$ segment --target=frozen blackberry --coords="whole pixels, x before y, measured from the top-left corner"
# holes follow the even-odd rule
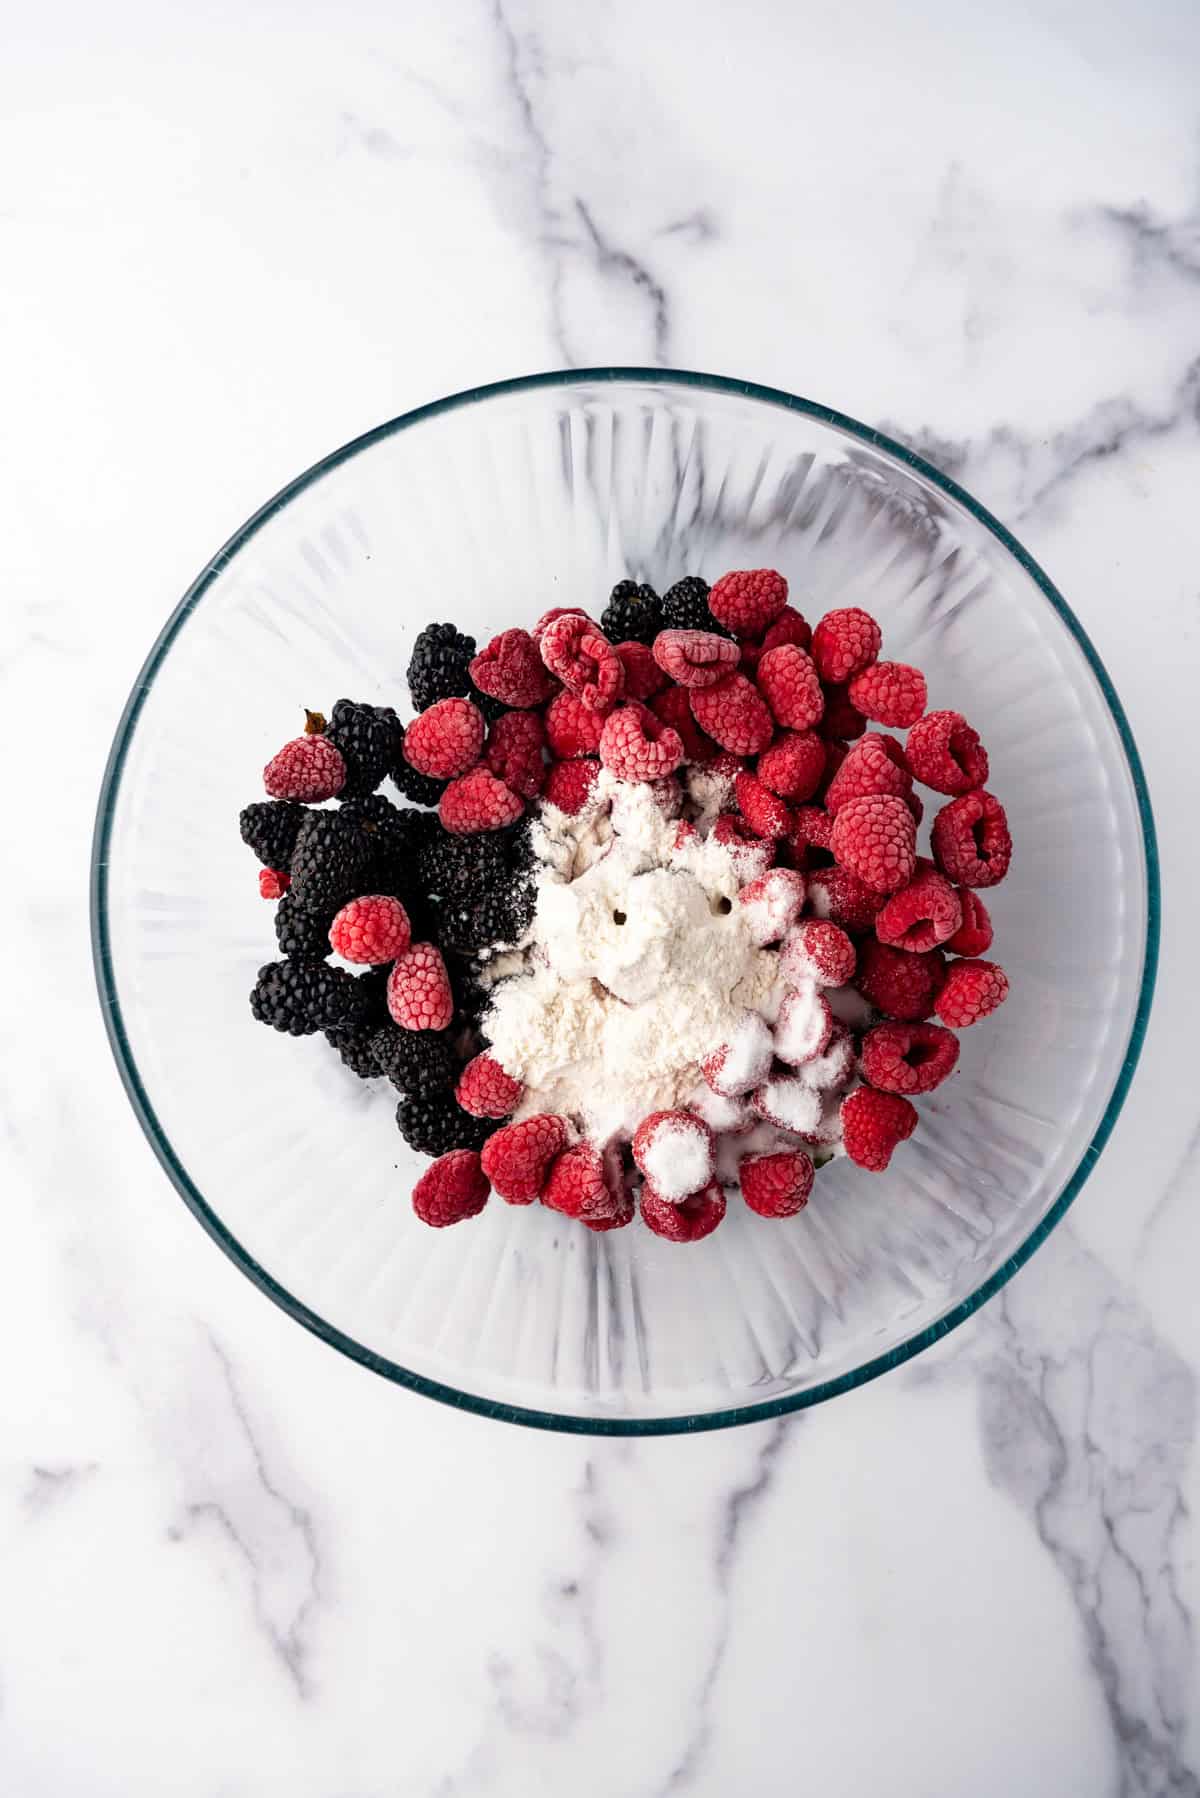
[[[251,804],[242,810],[239,821],[241,837],[264,866],[283,872],[289,871],[298,832],[306,814],[305,806],[292,801],[265,801]]]
[[[505,843],[499,839],[503,833],[477,833],[473,835],[457,835],[444,831],[440,828],[422,847],[417,857],[417,878],[422,891],[445,900],[475,898],[495,884],[508,882],[509,864]]]
[[[332,910],[365,891],[370,861],[369,840],[359,820],[343,811],[311,810],[300,827],[292,860],[292,881],[291,894],[297,905],[313,911]]]
[[[531,884],[524,880],[510,881],[507,885],[490,888],[477,898],[465,900],[457,896],[444,903],[439,912],[439,941],[460,952],[512,947],[520,941],[532,920],[535,906],[535,893]]]
[[[373,794],[364,798],[348,801],[341,808],[342,813],[358,820],[368,839],[370,847],[370,870],[368,880],[369,890],[393,894],[406,901],[408,892],[417,884],[418,859],[423,845],[441,828],[431,813],[397,806],[383,794]]]
[[[408,1031],[387,1020],[372,1033],[372,1048],[377,1068],[408,1098],[427,1097],[435,1093],[447,1091],[454,1081],[460,1066],[449,1032]]]
[[[663,602],[651,586],[624,579],[613,587],[610,599],[600,618],[601,629],[610,642],[615,644],[630,640],[650,644],[663,627]]]
[[[421,1097],[411,1097],[401,1100],[397,1108],[397,1124],[406,1143],[416,1151],[437,1158],[455,1148],[480,1149],[489,1136],[499,1127],[499,1120],[474,1118],[459,1106],[450,1092]]]
[[[407,672],[407,680],[415,711],[422,712],[441,699],[467,695],[471,685],[468,666],[477,651],[474,638],[459,632],[451,623],[432,623],[424,628],[416,639]]]
[[[666,593],[663,600],[663,629],[698,629],[729,638],[732,634],[710,613],[708,604],[709,586],[702,578],[688,575],[674,584]]]
[[[325,1035],[331,1045],[337,1049],[344,1064],[362,1080],[377,1077],[381,1071],[376,1058],[374,1040],[377,1033],[388,1022],[386,1006],[386,985],[389,967],[370,968],[355,981],[363,1004],[362,1017],[353,1026],[326,1028]]]
[[[451,953],[446,958],[456,1009],[456,1028],[479,1034],[482,1019],[492,1003],[492,990],[484,986],[480,978],[478,964],[468,960],[460,960]]]
[[[329,929],[337,908],[328,906],[310,909],[297,902],[294,890],[289,889],[278,902],[274,914],[274,927],[281,955],[288,959],[311,960],[324,959],[330,955]]]
[[[355,976],[317,960],[283,960],[262,966],[250,997],[251,1012],[258,1021],[295,1036],[330,1028],[350,1028],[363,1017],[367,1003]]]
[[[495,697],[483,692],[472,684],[469,696],[472,702],[482,714],[489,725],[513,708]]]
[[[374,792],[395,761],[402,738],[402,729],[395,711],[389,707],[376,707],[340,699],[335,705],[325,733],[326,737],[341,753],[346,764],[347,777],[340,794],[343,799],[363,797]]]
[[[436,806],[448,782],[421,773],[407,762],[403,754],[403,730],[401,726],[400,743],[391,770],[393,782],[401,793],[415,804],[430,807]]]

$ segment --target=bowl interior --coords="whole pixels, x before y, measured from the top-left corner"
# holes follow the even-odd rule
[[[97,930],[102,986],[130,1095],[177,1186],[244,1268],[305,1322],[378,1369],[454,1401],[571,1428],[656,1429],[726,1422],[826,1396],[920,1346],[1010,1272],[1080,1184],[1121,1100],[1151,983],[1149,816],[1115,701],[1045,579],[935,472],[821,409],[716,381],[605,373],[510,384],[412,415],[339,452],[265,509],[199,579],[150,660],[115,746],[98,827]],[[557,603],[600,608],[611,584],[628,572],[661,588],[684,573],[765,564],[782,568],[805,615],[859,602],[882,620],[886,654],[924,667],[933,705],[962,709],[983,736],[1016,843],[1012,875],[988,900],[1013,995],[993,1021],[965,1033],[959,1074],[920,1104],[921,1128],[880,1178],[838,1162],[822,1172],[808,1210],[783,1224],[734,1206],[713,1238],[682,1250],[638,1228],[596,1237],[544,1210],[493,1204],[467,1227],[431,1232],[413,1218],[407,1196],[422,1165],[397,1135],[391,1088],[357,1081],[320,1038],[291,1041],[253,1023],[246,1001],[257,967],[276,954],[268,910],[236,828],[239,807],[260,795],[259,770],[308,706],[327,710],[340,695],[408,708],[404,673],[415,632],[445,617],[482,640]]]

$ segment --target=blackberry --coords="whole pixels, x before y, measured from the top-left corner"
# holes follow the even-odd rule
[[[334,968],[319,960],[283,960],[262,966],[250,997],[251,1014],[259,1021],[281,1031],[298,1036],[329,1028],[350,1028],[363,1017],[367,1005],[358,980],[342,969]]]
[[[343,812],[310,811],[300,827],[292,860],[292,896],[298,905],[313,911],[328,909],[332,913],[349,900],[365,891],[370,859],[370,841],[358,819]]]
[[[522,938],[532,919],[535,905],[534,888],[526,881],[520,880],[489,889],[477,898],[467,899],[456,896],[441,908],[439,915],[439,938],[442,943],[460,952],[512,947]]]
[[[422,892],[448,900],[475,898],[498,882],[507,882],[509,865],[505,843],[499,840],[501,833],[479,833],[472,835],[455,835],[440,828],[422,847],[417,857],[417,878]]]
[[[477,963],[469,961],[460,961],[451,953],[446,960],[456,1007],[456,1023],[461,1028],[479,1035],[481,1021],[492,1003],[492,992],[482,984]]]
[[[317,960],[327,958],[332,953],[328,932],[337,908],[321,907],[310,909],[298,902],[294,891],[289,889],[278,902],[274,914],[275,932],[281,955],[288,959]]]
[[[397,1108],[397,1124],[406,1143],[416,1151],[437,1158],[455,1148],[480,1149],[489,1136],[499,1127],[499,1120],[473,1118],[458,1105],[451,1093],[412,1097],[401,1100]]]
[[[704,630],[725,637],[731,637],[731,633],[715,619],[708,607],[709,585],[698,576],[687,576],[674,584],[666,593],[663,600],[663,628]]]
[[[306,807],[293,801],[266,801],[251,804],[242,810],[239,821],[241,837],[264,866],[283,872],[289,871],[297,835],[306,815]]]
[[[344,1064],[362,1080],[377,1077],[381,1071],[376,1058],[374,1040],[378,1031],[388,1022],[386,1004],[387,966],[371,969],[358,977],[356,982],[363,1005],[362,1018],[352,1026],[328,1028],[325,1032],[327,1040],[337,1049]]]
[[[467,667],[477,651],[474,638],[459,632],[451,623],[430,623],[417,635],[407,670],[407,681],[415,710],[420,713],[443,698],[467,695],[471,684]]]
[[[346,799],[362,797],[372,793],[394,764],[402,737],[402,728],[394,710],[389,707],[376,707],[340,699],[335,705],[325,733],[327,739],[342,753],[348,775],[340,797]]]
[[[460,1068],[449,1032],[408,1031],[388,1021],[376,1027],[371,1038],[376,1067],[408,1098],[419,1098],[446,1091],[453,1083]]]
[[[341,808],[342,813],[357,820],[366,834],[370,849],[370,867],[368,879],[369,890],[393,894],[407,903],[407,896],[417,883],[418,860],[424,843],[440,830],[439,822],[427,812],[397,806],[381,793],[348,801]]]
[[[624,579],[613,587],[610,599],[600,618],[601,629],[610,642],[636,641],[649,645],[663,627],[663,602],[651,586]]]
[[[513,708],[491,695],[486,694],[472,684],[469,696],[472,702],[480,711],[489,725]]]
[[[403,728],[401,727],[399,744],[391,769],[391,776],[398,790],[415,804],[431,807],[436,806],[448,782],[420,773],[407,762],[403,754]]]

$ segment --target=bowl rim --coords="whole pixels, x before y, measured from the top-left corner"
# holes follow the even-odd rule
[[[699,1432],[774,1419],[855,1389],[908,1361],[966,1321],[1014,1276],[1062,1219],[1090,1175],[1122,1109],[1144,1043],[1154,990],[1159,950],[1161,895],[1156,831],[1143,767],[1129,723],[1104,664],[1072,609],[1038,563],[1004,525],[957,483],[901,442],[833,408],[756,382],[680,369],[615,366],[549,370],[479,385],[414,408],[355,437],[309,466],[254,512],[200,571],[169,616],[144,662],[118,722],[101,784],[91,850],[90,919],[94,971],[108,1039],[126,1095],[157,1159],[195,1218],[238,1268],[287,1315],[341,1353],[394,1383],[441,1402],[484,1417],[568,1434],[637,1437]],[[1123,749],[1137,804],[1145,867],[1147,925],[1139,993],[1121,1065],[1098,1126],[1054,1204],[1009,1258],[950,1312],[892,1349],[803,1392],[717,1411],[648,1418],[590,1417],[520,1406],[458,1389],[403,1367],[354,1339],[290,1293],[238,1241],[195,1185],[158,1120],[131,1049],[115,980],[108,914],[109,851],[122,774],[146,695],[182,627],[220,574],[254,535],[304,490],[355,455],[411,426],[483,400],[546,388],[619,383],[704,390],[751,399],[805,415],[858,439],[918,473],[972,515],[1027,572],[1074,639],[1100,687]]]

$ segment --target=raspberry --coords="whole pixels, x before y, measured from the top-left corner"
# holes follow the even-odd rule
[[[680,686],[690,689],[696,689],[713,686],[736,667],[740,656],[737,645],[729,639],[711,632],[699,631],[667,630],[660,633],[654,641],[652,653],[660,669]]]
[[[868,718],[888,726],[903,728],[913,725],[923,714],[927,701],[926,681],[919,669],[902,663],[877,662],[848,682],[848,696],[852,704]]]
[[[593,759],[554,762],[549,769],[542,797],[545,804],[551,805],[568,815],[578,815],[587,804],[600,771],[600,763]]]
[[[754,685],[742,674],[734,671],[712,687],[692,691],[689,696],[693,716],[697,724],[722,748],[738,755],[756,755],[769,744],[774,733],[771,712]],[[788,646],[771,654],[780,655],[789,653]]]
[[[752,942],[759,948],[781,940],[799,916],[803,908],[806,891],[804,876],[793,869],[773,868],[741,888],[736,900],[742,909]]]
[[[683,744],[685,759],[689,763],[709,761],[717,751],[717,746],[709,736],[699,728],[693,716],[689,694],[686,690],[675,686],[671,686],[650,700],[650,709],[661,719],[676,729]]]
[[[727,750],[716,750],[714,745],[714,751],[705,763],[705,771],[724,780],[732,782],[739,773],[747,771],[750,764],[745,756],[736,755]]]
[[[471,680],[480,691],[507,706],[524,709],[540,706],[553,690],[533,636],[518,627],[499,632],[472,660],[469,666]]]
[[[987,888],[1002,881],[1010,866],[1012,843],[1004,807],[989,792],[979,790],[952,800],[939,811],[932,824],[931,839],[934,858],[942,871],[952,882],[972,888]]]
[[[835,1019],[827,1045],[823,1052],[797,1067],[797,1073],[802,1082],[821,1095],[827,1095],[844,1087],[854,1071],[855,1065],[854,1045],[848,1030],[840,1020]],[[823,1140],[823,1127],[819,1124],[814,1130],[802,1133],[817,1143]]]
[[[454,1011],[453,997],[445,964],[440,951],[431,943],[418,943],[412,945],[396,958],[387,982],[387,1006],[393,1021],[402,1028],[421,1031],[442,1031],[450,1025]]]
[[[807,877],[809,902],[816,917],[834,922],[852,936],[873,929],[874,920],[886,899],[884,894],[874,891],[846,868],[831,867],[813,870]]]
[[[892,896],[883,907],[876,918],[876,934],[880,942],[909,951],[926,951],[948,941],[958,929],[962,921],[962,906],[955,889],[930,863],[921,860],[910,885]]]
[[[520,1102],[525,1089],[523,1083],[509,1075],[495,1059],[486,1053],[480,1053],[468,1062],[460,1077],[455,1090],[456,1101],[464,1110],[477,1117],[502,1118],[510,1116]]]
[[[768,870],[774,858],[774,844],[769,840],[760,838],[749,832],[739,817],[725,812],[718,817],[713,827],[710,840],[720,843],[727,849],[740,885],[751,884]]]
[[[728,634],[712,615],[708,605],[709,587],[699,576],[686,576],[676,583],[663,595],[663,629],[700,629]]]
[[[918,1120],[917,1111],[907,1099],[865,1086],[856,1089],[843,1100],[841,1107],[841,1122],[846,1153],[857,1165],[870,1171],[881,1172],[887,1168],[895,1147],[912,1135]]]
[[[752,1108],[760,1118],[792,1134],[804,1135],[814,1132],[820,1124],[822,1109],[821,1095],[815,1086],[799,1074],[788,1074],[772,1077],[750,1095]]]
[[[959,1057],[959,1042],[950,1030],[925,1022],[887,1022],[876,1026],[864,1035],[860,1060],[864,1077],[873,1087],[886,1092],[914,1095],[931,1092],[952,1073]]]
[[[615,647],[625,669],[625,694],[632,699],[646,701],[666,687],[668,677],[659,666],[650,647],[638,640],[617,643]]]
[[[782,1000],[774,1031],[774,1052],[780,1061],[797,1068],[823,1055],[831,1040],[834,1020],[828,1000],[810,983],[803,991],[789,991]]]
[[[627,1226],[632,1220],[635,1208],[632,1193],[623,1183],[614,1200],[614,1208],[611,1213],[582,1217],[580,1221],[594,1233],[601,1233]]]
[[[532,711],[510,711],[502,715],[490,727],[484,759],[489,770],[522,799],[532,800],[540,794],[545,783],[546,767],[543,757],[546,734],[541,717]]]
[[[822,807],[815,805],[802,805],[793,812],[790,840],[794,847],[811,847],[824,850],[829,850],[832,834],[832,818]]]
[[[466,695],[470,689],[469,663],[475,654],[476,646],[474,638],[461,633],[450,623],[432,623],[424,628],[416,638],[407,671],[407,681],[414,708],[418,712],[423,712],[443,698]]]
[[[582,1142],[560,1152],[551,1166],[541,1193],[542,1204],[568,1217],[585,1221],[613,1221],[622,1208],[624,1193],[619,1158],[604,1155],[590,1143]]]
[[[712,1177],[716,1149],[712,1133],[701,1118],[683,1110],[659,1110],[648,1115],[637,1127],[631,1144],[634,1163],[661,1198],[675,1203],[701,1190]]]
[[[903,762],[903,753],[893,739],[872,733],[862,737],[847,754],[829,783],[825,800],[826,808],[833,814],[851,799],[875,795],[893,796],[907,800],[912,790],[912,778]],[[901,757],[898,763],[892,752],[893,748]]]
[[[838,739],[848,742],[862,736],[866,728],[866,719],[848,697],[846,688],[832,684],[825,689],[825,711],[819,727],[823,735],[829,739]]]
[[[482,765],[468,774],[450,783],[439,801],[438,814],[444,829],[455,834],[468,834],[505,828],[522,816],[524,809],[523,801]]]
[[[786,606],[764,634],[758,647],[760,655],[786,643],[791,643],[806,651],[810,648],[813,631],[801,614],[791,606]]]
[[[594,622],[581,607],[572,606],[570,607],[554,607],[549,609],[540,616],[533,628],[531,634],[540,651],[541,640],[547,628],[559,618],[569,616],[584,618],[590,625]]]
[[[888,796],[868,796],[848,801],[834,816],[831,843],[834,858],[876,891],[891,893],[908,884],[914,871],[916,858],[915,825],[911,813],[903,800]]]
[[[600,617],[600,631],[613,644],[629,639],[649,645],[662,627],[662,601],[651,586],[624,579],[613,587],[609,602]]]
[[[291,875],[284,871],[263,867],[259,873],[259,888],[260,896],[269,900],[279,900],[291,884]]]
[[[967,887],[959,887],[956,892],[962,907],[962,922],[959,928],[945,943],[945,948],[953,954],[970,958],[984,956],[994,940],[990,917],[981,899]]]
[[[286,744],[263,769],[265,791],[275,800],[318,802],[337,796],[346,784],[347,768],[340,751],[321,734],[300,736]]]
[[[786,732],[760,755],[756,770],[759,781],[782,798],[793,801],[809,799],[817,790],[826,769],[825,747],[820,737],[812,729],[801,732]]]
[[[482,1170],[479,1153],[462,1147],[439,1157],[421,1176],[413,1189],[412,1200],[414,1211],[421,1221],[433,1227],[444,1227],[477,1215],[485,1206],[490,1190],[489,1183]]]
[[[439,701],[411,722],[406,729],[403,744],[404,757],[418,772],[447,781],[466,772],[477,763],[483,748],[485,730],[484,719],[478,708],[465,698],[455,697]]]
[[[436,806],[445,788],[445,782],[422,774],[409,763],[403,753],[404,733],[401,727],[398,740],[398,752],[390,768],[391,779],[401,793],[416,805]],[[479,702],[485,703],[484,696],[478,695]]]
[[[724,1191],[718,1182],[713,1181],[681,1202],[670,1201],[661,1196],[648,1181],[643,1187],[641,1197],[641,1216],[647,1227],[656,1234],[674,1242],[695,1242],[709,1235],[722,1221],[727,1206]]]
[[[765,654],[759,661],[756,678],[759,691],[763,694],[776,721],[785,728],[803,730],[817,723],[825,710],[825,701],[815,665],[810,655],[795,644],[783,644]]]
[[[771,1029],[756,1011],[745,1010],[741,1014],[728,1039],[704,1059],[701,1068],[705,1081],[718,1095],[734,1099],[761,1084],[769,1072],[773,1054]]]
[[[557,759],[566,760],[597,753],[604,720],[593,708],[586,706],[580,696],[563,689],[552,699],[544,714],[547,742],[552,753]]]
[[[862,947],[856,984],[861,994],[886,1016],[905,1023],[927,1019],[935,1009],[935,1000],[944,976],[944,959],[938,950],[912,953],[870,941]]]
[[[334,951],[353,963],[381,964],[393,961],[409,947],[411,932],[408,916],[402,904],[392,896],[370,895],[357,898],[339,910],[330,926],[329,939]]]
[[[545,1184],[550,1165],[566,1145],[567,1128],[564,1118],[543,1112],[520,1122],[504,1126],[489,1138],[482,1152],[482,1167],[496,1191],[510,1204],[530,1204],[539,1196]]]
[[[623,693],[624,667],[614,648],[590,621],[577,615],[568,614],[554,620],[542,635],[540,646],[542,659],[548,669],[561,680],[566,688],[599,713],[609,712]]]
[[[821,618],[813,631],[812,654],[821,678],[826,683],[843,684],[876,661],[882,641],[880,627],[868,613],[858,607],[832,610]]]
[[[789,984],[799,987],[812,981],[823,987],[841,987],[852,979],[858,956],[849,937],[838,925],[816,918],[802,921],[789,932],[780,954],[780,972]]]
[[[242,840],[253,852],[265,868],[279,872],[290,871],[299,830],[308,814],[303,806],[294,802],[265,801],[254,803],[243,809],[238,820]]]
[[[729,1098],[717,1093],[705,1082],[701,1082],[689,1100],[687,1108],[703,1120],[716,1135],[740,1134],[753,1127],[756,1121],[744,1097]]]
[[[356,978],[345,970],[333,968],[318,960],[281,960],[261,967],[249,1001],[255,1019],[289,1035],[311,1034],[322,1029],[352,1027],[360,1021],[368,999]]]
[[[791,816],[785,803],[752,774],[741,772],[736,775],[734,784],[737,806],[750,829],[760,837],[778,839],[788,835],[791,827]]]
[[[739,1181],[744,1202],[758,1215],[768,1218],[790,1217],[798,1213],[807,1202],[814,1181],[814,1165],[809,1156],[800,1151],[790,1150],[746,1157],[739,1166]]]
[[[1009,990],[1009,981],[999,964],[979,958],[952,961],[933,1008],[945,1024],[955,1028],[967,1027],[990,1015],[1004,1002]]]
[[[603,765],[620,779],[639,782],[657,780],[673,772],[684,759],[683,744],[677,731],[644,706],[635,703],[619,707],[606,718],[600,742],[600,758]]]
[[[914,775],[925,785],[941,793],[957,796],[985,785],[989,770],[988,757],[978,735],[958,712],[943,710],[929,713],[912,725],[907,738],[907,756]]]
[[[762,636],[783,611],[787,603],[788,585],[785,578],[773,570],[760,569],[748,571],[734,571],[721,576],[709,591],[708,604],[712,615],[739,639],[753,640]]]

